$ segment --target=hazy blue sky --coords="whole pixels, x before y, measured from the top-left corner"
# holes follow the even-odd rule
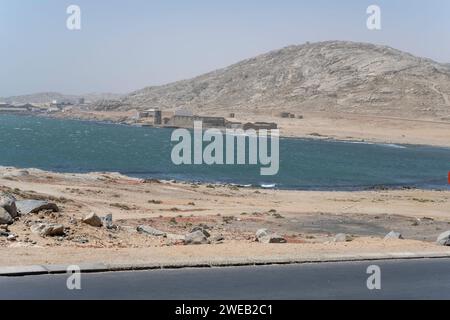
[[[443,62],[450,62],[450,0],[387,0],[383,1],[367,0],[220,0],[70,0],[0,0],[0,96],[6,96],[45,91],[57,91],[67,93],[100,92],[126,92],[150,85],[157,85],[189,77],[213,70],[252,56],[292,44],[329,40],[350,40],[385,44]],[[78,4],[82,10],[82,31],[69,31],[66,27],[66,8],[71,4]],[[366,8],[371,4],[378,4],[382,10],[382,31],[369,31],[366,27]]]

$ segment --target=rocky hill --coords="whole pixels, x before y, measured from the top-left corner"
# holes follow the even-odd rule
[[[428,59],[420,58],[389,47],[369,44],[337,41],[332,41],[288,47],[252,58],[222,69],[190,79],[161,86],[149,87],[132,93],[117,101],[104,101],[94,106],[98,109],[140,109],[154,107],[170,108],[189,107],[198,112],[238,110],[248,112],[271,113],[284,110],[293,112],[318,111],[381,114],[390,116],[447,117],[450,113],[450,69],[448,64],[441,64]]]
[[[55,92],[43,92],[39,93],[31,94],[27,95],[15,96],[4,98],[0,98],[0,102],[3,102],[11,104],[19,104],[34,103],[38,104],[49,103],[53,102],[55,100],[59,102],[68,102],[75,103],[79,101],[79,99],[83,97],[86,101],[95,102],[104,101],[102,100],[120,99],[122,95],[107,93],[90,93],[83,95],[68,95]]]

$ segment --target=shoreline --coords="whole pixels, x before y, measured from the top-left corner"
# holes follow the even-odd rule
[[[348,256],[378,254],[399,254],[406,252],[441,252],[448,255],[448,248],[435,245],[438,235],[450,228],[450,191],[401,190],[346,192],[262,190],[224,186],[212,186],[164,181],[144,181],[110,173],[72,174],[60,174],[31,169],[0,168],[0,191],[14,194],[17,199],[41,199],[53,202],[60,207],[60,213],[42,212],[22,217],[7,228],[18,236],[13,242],[0,236],[0,266],[91,262],[145,264],[152,262],[165,263],[195,263],[199,261],[247,260],[270,261],[276,258],[284,260],[288,257],[317,259],[323,254]],[[199,246],[191,246],[180,243],[180,237],[199,225],[207,225],[212,239],[224,239]],[[67,229],[65,237],[41,237],[30,231],[30,226],[38,221],[65,225]],[[102,217],[112,213],[114,223],[119,229],[96,228],[82,223],[82,218],[91,211]],[[263,244],[255,240],[255,232],[263,227],[272,230],[287,239],[287,244]],[[171,234],[167,237],[150,236],[137,232],[136,226],[147,225]],[[392,230],[401,232],[406,240],[383,241],[384,236]],[[340,232],[351,235],[354,240],[350,242],[334,242],[333,237]]]
[[[260,121],[269,121],[279,123],[280,135],[280,139],[302,139],[314,141],[327,141],[347,143],[360,143],[380,145],[416,146],[444,148],[450,149],[450,139],[441,139],[443,134],[445,137],[450,136],[450,122],[440,121],[430,121],[395,118],[367,115],[340,115],[324,113],[324,114],[311,113],[313,131],[309,133],[298,131],[296,127],[304,125],[305,120],[289,120],[267,116],[256,115],[233,119],[233,120],[245,122]],[[344,130],[340,128],[335,131],[337,132],[318,134],[314,131],[328,130],[329,125],[342,120],[355,122],[358,128],[367,119],[375,121],[377,127],[381,123],[392,121],[410,124],[416,122],[421,125],[425,125],[425,133],[437,126],[445,126],[439,133],[439,142],[433,137],[428,138],[420,130],[420,135],[409,139],[403,134],[396,138],[387,136],[383,138],[377,137],[375,133],[365,132],[365,128],[360,128],[359,133],[354,136],[348,137],[345,132],[339,133]],[[121,112],[120,116],[110,112],[81,113],[59,113],[44,115],[40,115],[54,119],[61,119],[102,123],[135,126],[123,119],[130,117],[130,112]],[[326,124],[317,123],[322,117]],[[410,126],[401,132],[408,133]],[[386,131],[388,134],[391,127],[387,127]],[[213,114],[219,116],[223,114]],[[379,128],[384,129],[382,125]]]
[[[383,146],[396,148],[407,147],[429,147],[445,149],[450,149],[450,142],[441,144],[432,143],[408,142],[397,142],[390,140],[380,140],[375,138],[371,139],[367,139],[355,137],[343,138],[318,135],[314,134],[302,135],[289,134],[280,134],[280,140],[282,139],[312,141],[318,141],[342,143],[362,144],[371,145]],[[51,114],[38,114],[30,112],[31,113],[0,113],[0,115],[28,116],[29,117],[46,118],[58,120],[76,121],[89,123],[109,125],[121,125],[130,127],[149,128],[167,130],[181,128],[183,127],[160,127],[136,123],[135,124],[124,121],[109,119],[98,119],[94,117],[90,118],[91,117],[86,118],[74,116],[67,116],[61,113]],[[415,120],[396,118],[385,118],[388,119],[406,121],[418,121],[420,120]],[[435,122],[441,124],[450,125],[450,122]],[[370,117],[370,115],[362,115],[365,117]],[[450,133],[450,127],[449,128],[449,135]]]

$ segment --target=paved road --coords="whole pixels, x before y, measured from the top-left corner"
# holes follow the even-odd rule
[[[450,299],[450,259],[436,259],[354,263],[341,263],[229,268],[167,270],[89,274],[84,274],[81,279],[82,291],[69,291],[66,286],[67,275],[50,275],[13,278],[0,278],[0,299],[165,299],[229,299],[233,300],[246,299]],[[367,268],[371,265],[378,265],[381,269],[381,280],[382,290],[378,291],[367,290]]]

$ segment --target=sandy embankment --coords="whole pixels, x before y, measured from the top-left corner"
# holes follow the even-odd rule
[[[48,199],[58,204],[61,209],[60,213],[43,212],[23,217],[8,228],[20,237],[13,243],[0,236],[0,265],[77,263],[84,262],[129,263],[148,263],[210,261],[241,259],[295,259],[301,257],[315,257],[337,254],[371,254],[421,251],[450,253],[450,249],[433,244],[439,234],[450,229],[450,192],[412,190],[349,192],[316,192],[261,190],[223,186],[201,185],[152,181],[143,181],[112,174],[59,174],[33,170],[24,171],[0,167],[0,191],[12,192],[20,199]],[[139,225],[149,225],[171,234],[184,235],[199,223],[208,224],[212,237],[222,236],[224,240],[210,245],[194,246],[184,246],[178,239],[152,237],[137,233],[134,228]],[[39,221],[61,223],[67,228],[66,237],[56,238],[43,238],[30,232],[30,225]],[[111,213],[120,229],[95,228],[81,223],[81,217],[93,211],[101,216]],[[288,244],[270,245],[255,242],[255,232],[260,228],[268,228],[286,237]],[[348,243],[332,243],[333,236],[341,231],[355,236],[355,240]],[[400,232],[409,240],[397,241],[382,241],[383,236],[393,229]]]

